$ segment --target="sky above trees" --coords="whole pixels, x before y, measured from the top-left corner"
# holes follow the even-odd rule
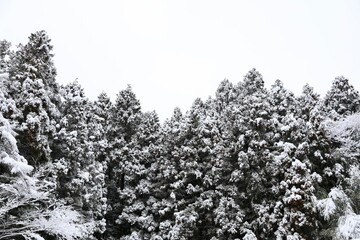
[[[30,34],[28,43],[11,52],[9,42],[0,40],[0,218],[3,226],[0,230],[0,239],[24,238],[29,239],[151,239],[155,240],[206,239],[293,239],[359,239],[360,235],[360,170],[359,166],[360,154],[360,94],[345,77],[337,77],[323,98],[306,84],[301,95],[297,97],[285,88],[281,79],[266,89],[262,75],[254,67],[236,85],[227,80],[221,81],[213,97],[205,101],[197,98],[185,114],[177,107],[170,119],[161,124],[156,112],[143,111],[140,101],[130,86],[119,91],[113,103],[104,92],[94,101],[89,100],[77,80],[62,86],[58,84],[50,40],[45,30]]]
[[[161,119],[169,118],[176,105],[184,110],[189,109],[194,99],[198,97],[205,99],[217,89],[219,82],[226,78],[235,83],[242,79],[249,69],[255,67],[261,72],[268,87],[278,79],[282,80],[287,88],[299,95],[304,83],[309,83],[316,91],[323,95],[329,88],[336,76],[343,75],[358,89],[360,88],[360,48],[358,44],[360,40],[360,3],[356,1],[231,1],[183,1],[179,2],[151,1],[40,1],[13,1],[5,0],[0,2],[0,24],[1,40],[5,38],[14,44],[25,43],[30,33],[43,29],[47,31],[54,46],[55,62],[58,73],[57,80],[61,83],[69,83],[77,78],[90,98],[94,99],[104,90],[114,101],[116,93],[130,84],[137,95],[144,110],[156,110]]]

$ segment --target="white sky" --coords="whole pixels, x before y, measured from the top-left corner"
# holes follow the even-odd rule
[[[239,1],[184,0],[180,1],[140,0],[118,1],[60,0],[0,0],[0,39],[7,39],[14,44],[25,43],[30,33],[43,29],[47,31],[54,46],[55,62],[58,72],[58,82],[65,84],[78,78],[89,98],[94,99],[104,90],[113,100],[116,94],[129,83],[140,100],[144,111],[156,109],[161,119],[170,117],[174,108],[178,105],[183,111],[187,111],[197,96],[203,99],[214,94],[220,82],[225,78],[237,84],[253,66],[261,72],[268,88],[277,79],[281,79],[287,88],[296,94],[300,94],[303,85],[308,82],[318,92],[323,94],[329,89],[334,78],[340,75],[347,77],[357,90],[360,90],[360,1],[354,0],[259,1],[255,0]]]

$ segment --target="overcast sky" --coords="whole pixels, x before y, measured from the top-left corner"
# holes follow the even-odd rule
[[[308,83],[314,87],[317,92],[323,94],[329,89],[334,78],[340,75],[347,77],[357,90],[360,90],[360,1],[355,0],[277,1],[227,1],[194,0],[170,1],[149,0],[109,1],[21,0],[0,0],[0,39],[6,39],[14,44],[25,43],[30,33],[40,30],[47,30],[54,46],[55,62],[58,72],[58,81],[63,84],[78,79],[90,99],[94,99],[104,90],[114,101],[116,93],[130,84],[141,102],[143,110],[156,110],[162,120],[170,117],[174,107],[178,106],[184,111],[188,110],[195,98],[200,97],[204,99],[214,94],[220,82],[226,78],[236,84],[253,67],[260,71],[268,88],[277,79],[282,80],[287,88],[296,94],[300,94],[303,84]]]

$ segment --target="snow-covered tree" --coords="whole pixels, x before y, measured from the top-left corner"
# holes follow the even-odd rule
[[[159,155],[153,163],[151,171],[154,176],[155,183],[149,201],[152,204],[154,221],[156,222],[157,226],[153,235],[154,239],[171,239],[171,237],[175,237],[179,232],[177,228],[173,228],[175,224],[175,218],[174,213],[177,209],[178,200],[181,201],[181,198],[177,198],[175,193],[173,192],[176,185],[172,185],[179,179],[180,165],[180,154],[184,130],[185,129],[184,116],[179,108],[175,108],[171,118],[167,119],[160,130],[159,137]]]
[[[55,127],[59,114],[58,107],[60,100],[58,84],[56,82],[56,70],[53,63],[52,45],[45,31],[41,31],[31,34],[29,41],[26,45],[19,45],[18,50],[12,55],[9,65],[9,80],[6,85],[8,94],[15,102],[17,107],[20,111],[20,114],[11,119],[16,125],[17,138],[19,143],[19,150],[21,154],[27,157],[31,165],[37,165],[50,159],[51,149]]]
[[[341,116],[345,115],[346,116],[359,111],[360,107],[360,99],[359,92],[354,89],[354,88],[345,77],[341,76],[336,78],[335,79],[330,90],[326,95],[324,99],[324,105],[325,111],[328,111],[330,116],[335,119],[337,119],[339,114]]]
[[[1,74],[8,71],[8,64],[10,55],[10,51],[11,43],[5,40],[1,40],[0,43],[0,74]]]
[[[108,145],[108,138],[107,134],[109,130],[110,126],[110,118],[111,110],[113,106],[111,101],[107,94],[103,92],[99,95],[97,99],[91,107],[91,114],[92,118],[89,123],[89,127],[94,145],[95,152],[97,161],[105,163],[109,148]]]
[[[360,199],[358,193],[360,189],[360,169],[359,171],[360,148],[359,144],[360,136],[360,113],[356,113],[335,121],[330,121],[326,123],[327,134],[331,137],[336,144],[333,152],[334,158],[338,160],[337,167],[338,172],[329,172],[329,174],[334,174],[343,175],[337,185],[333,188],[331,190],[326,198],[319,200],[317,206],[323,218],[329,223],[328,227],[324,229],[324,234],[333,236],[337,239],[354,239],[360,237]]]
[[[278,120],[282,120],[280,119],[288,114],[293,113],[294,113],[296,108],[296,104],[295,106],[296,101],[295,97],[293,93],[285,89],[283,84],[281,80],[276,80],[274,84],[272,85],[269,93],[270,95],[270,99],[271,103],[274,113],[278,115]]]
[[[311,113],[318,104],[319,104],[320,100],[320,95],[315,92],[314,91],[314,90],[310,85],[306,84],[303,88],[302,94],[297,98],[297,103],[298,105],[296,106],[297,114],[298,116],[306,121],[309,121]]]
[[[50,40],[43,30],[30,35],[28,44],[19,46],[16,52],[11,51],[9,42],[0,40],[0,222],[0,239],[140,239],[163,240],[209,239],[214,240],[239,239],[360,239],[360,119],[360,95],[344,76],[336,78],[330,90],[323,99],[308,85],[304,86],[302,94],[296,98],[279,79],[267,91],[261,74],[255,69],[250,70],[236,86],[226,79],[220,83],[214,98],[203,101],[198,98],[184,115],[177,107],[172,117],[161,125],[155,112],[142,113],[140,103],[130,86],[118,93],[114,105],[104,92],[93,102],[87,98],[79,83],[74,82],[60,88],[56,82],[56,72]]]
[[[126,89],[119,92],[112,109],[109,121],[110,126],[107,132],[109,144],[109,153],[107,157],[107,168],[106,179],[108,192],[107,196],[108,200],[107,227],[106,236],[116,236],[129,234],[130,228],[130,222],[121,223],[121,229],[117,222],[119,216],[122,212],[127,203],[137,199],[132,199],[133,194],[128,195],[128,192],[132,193],[136,185],[132,182],[139,169],[139,160],[137,157],[139,146],[136,140],[136,136],[141,120],[142,115],[140,103],[129,85]]]
[[[237,94],[235,87],[229,80],[225,79],[220,83],[218,88],[216,92],[216,104],[217,102],[216,110],[219,112],[223,111],[223,110],[236,100]]]
[[[319,234],[325,238],[344,239],[348,239],[357,238],[359,231],[355,230],[359,227],[358,216],[358,202],[357,192],[358,186],[357,177],[358,173],[357,169],[359,157],[359,147],[357,143],[359,138],[359,118],[358,113],[349,115],[351,112],[349,107],[351,103],[345,99],[351,95],[346,94],[352,91],[341,93],[336,89],[340,86],[347,85],[347,79],[337,79],[334,83],[332,90],[326,95],[323,107],[328,111],[315,107],[310,114],[310,120],[306,124],[314,130],[308,133],[309,159],[312,164],[312,169],[321,175],[321,181],[316,188],[316,203],[317,211],[320,216],[319,221]],[[334,99],[330,99],[331,93]],[[344,107],[340,109],[340,104]],[[356,111],[354,107],[352,111]]]
[[[57,187],[58,196],[65,199],[71,204],[84,211],[96,221],[97,227],[96,231],[101,232],[105,231],[105,221],[104,217],[106,210],[105,172],[106,168],[105,163],[96,160],[95,138],[96,130],[89,128],[95,124],[90,124],[94,118],[90,110],[91,103],[85,96],[84,91],[76,81],[65,86],[62,90],[63,103],[61,109],[62,113],[62,117],[59,124],[59,130],[56,136],[57,152],[58,157],[55,162],[57,173],[58,189]]]
[[[160,126],[157,114],[153,112],[142,113],[141,119],[136,132],[128,146],[133,148],[129,150],[129,157],[126,161],[126,165],[125,167],[127,174],[125,177],[126,182],[123,189],[119,189],[120,199],[121,203],[123,203],[122,210],[116,222],[120,227],[129,226],[124,235],[123,239],[130,239],[134,234],[141,239],[150,239],[151,235],[155,232],[157,225],[154,219],[153,212],[153,206],[152,202],[154,189],[154,184],[156,180],[154,176],[156,170],[153,165],[157,158],[159,150],[157,145],[161,144],[158,140]]]
[[[40,180],[35,176],[42,175],[41,171],[32,176],[34,168],[28,164],[26,160],[19,154],[14,134],[9,122],[0,114],[0,197],[0,216],[1,222],[0,239],[43,239],[50,236],[56,237],[59,239],[74,239],[86,238],[92,234],[93,224],[91,220],[87,222],[81,214],[75,211],[70,207],[62,204],[54,199],[52,194],[55,187],[53,183]]]

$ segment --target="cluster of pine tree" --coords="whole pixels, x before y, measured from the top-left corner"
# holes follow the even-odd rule
[[[119,92],[114,103],[104,92],[94,101],[87,99],[80,85],[76,81],[61,87],[57,82],[50,40],[44,30],[31,34],[27,45],[20,45],[12,52],[8,41],[0,41],[0,239],[141,239],[162,240],[203,239],[219,240],[242,239],[250,240],[259,239],[351,239],[360,237],[360,95],[344,77],[337,77],[323,99],[308,85],[304,86],[302,94],[298,97],[284,88],[283,83],[277,79],[270,89],[266,89],[261,74],[253,68],[237,86],[226,80],[221,83],[214,97],[204,101],[196,98],[191,109],[184,114],[176,108],[172,117],[160,125],[156,112],[142,112],[140,103],[130,87]]]

